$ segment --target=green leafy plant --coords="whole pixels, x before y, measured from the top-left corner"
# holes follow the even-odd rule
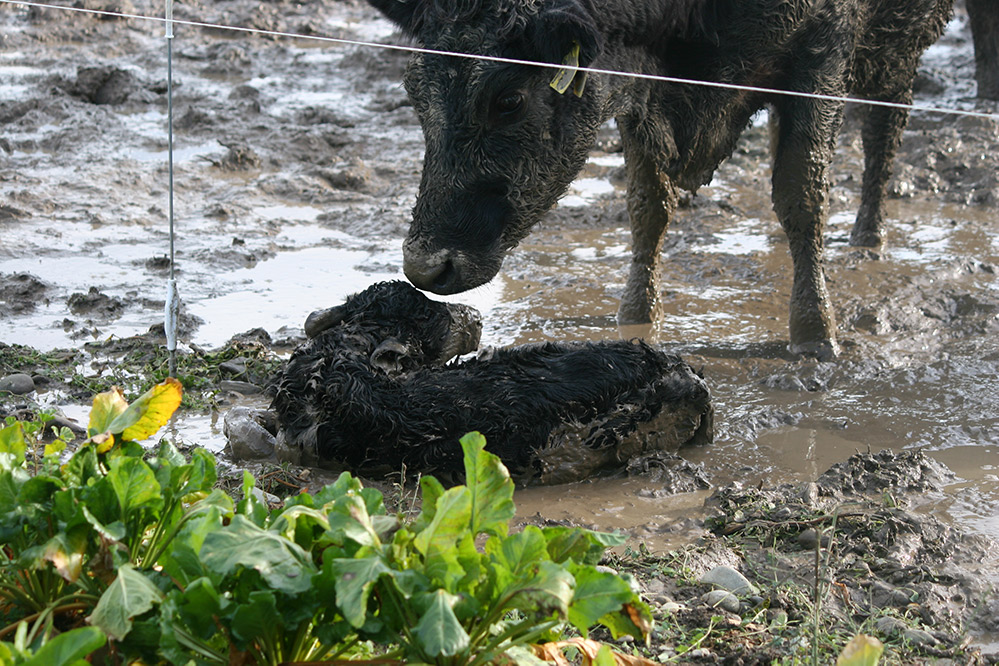
[[[347,473],[315,495],[300,494],[271,509],[255,493],[253,476],[244,472],[242,498],[236,502],[216,488],[215,458],[199,449],[188,460],[166,441],[150,452],[135,442],[153,435],[180,404],[180,383],[167,379],[129,405],[116,390],[95,397],[86,439],[67,459],[64,438],[42,445],[40,427],[11,422],[0,433],[0,616],[4,622],[0,655],[6,663],[75,663],[96,653],[105,663],[126,663],[135,659],[179,664],[278,663],[368,656],[440,664],[480,664],[500,659],[530,662],[532,644],[557,639],[571,626],[585,638],[593,624],[604,624],[614,636],[648,637],[652,617],[627,578],[595,567],[607,547],[621,543],[621,537],[575,528],[529,528],[510,535],[509,522],[514,514],[512,481],[499,459],[484,450],[485,440],[475,432],[462,439],[467,483],[447,489],[430,476],[421,480],[422,508],[414,518],[388,514],[381,494]]]
[[[544,638],[554,638],[564,623],[585,634],[596,623],[604,624],[615,637],[626,634],[644,639],[651,623],[651,614],[632,589],[627,578],[594,568],[605,547],[622,542],[618,537],[575,528],[526,528],[515,534],[508,534],[508,521],[514,516],[513,485],[498,458],[484,451],[484,438],[474,432],[463,439],[467,485],[445,489],[431,476],[422,480],[423,510],[411,523],[399,524],[397,520],[371,510],[360,494],[347,492],[334,499],[330,516],[333,557],[324,560],[322,579],[330,580],[345,618],[363,639],[398,641],[400,647],[394,653],[406,662],[480,664]],[[474,545],[481,534],[487,538],[481,551]]]

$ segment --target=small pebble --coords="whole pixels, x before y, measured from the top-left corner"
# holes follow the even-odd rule
[[[924,647],[937,645],[938,641],[933,635],[926,631],[912,628],[907,628],[902,633],[903,638],[910,642]]]
[[[742,574],[730,566],[724,565],[720,565],[707,572],[701,577],[700,582],[712,585],[723,590],[726,590],[736,595],[751,595],[759,593],[757,588]]]
[[[699,597],[701,601],[712,608],[719,608],[734,613],[738,613],[741,608],[740,600],[732,593],[726,590],[713,590]]]
[[[890,638],[902,633],[908,628],[904,622],[897,618],[885,616],[876,621],[875,627],[878,632],[884,636]]]
[[[228,377],[240,377],[246,374],[247,370],[247,359],[243,357],[237,357],[219,364],[218,368],[221,373]]]
[[[809,528],[798,535],[797,540],[798,544],[805,550],[813,550],[819,542],[819,534],[815,529]],[[828,535],[821,535],[821,544],[823,548],[828,548],[830,543],[830,539]]]

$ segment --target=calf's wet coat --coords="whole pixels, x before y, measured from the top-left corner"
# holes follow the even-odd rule
[[[630,253],[619,145],[608,127],[568,196],[510,256],[494,283],[454,298],[482,310],[484,345],[643,336],[681,354],[706,375],[717,407],[715,444],[682,452],[687,461],[700,464],[712,483],[772,484],[813,478],[857,449],[923,447],[959,475],[926,509],[965,527],[999,539],[999,344],[997,314],[999,121],[915,112],[903,139],[891,188],[886,245],[875,251],[849,248],[848,236],[859,199],[861,158],[858,122],[849,116],[833,162],[832,216],[825,232],[826,272],[844,353],[832,364],[788,356],[786,310],[791,275],[786,242],[770,206],[767,132],[762,119],[749,129],[711,184],[683,202],[665,246],[663,285],[664,319],[652,327],[617,329],[615,318]],[[278,337],[299,334],[306,314],[378,280],[401,278],[402,245],[419,182],[423,135],[400,84],[406,54],[230,34],[178,25],[175,49],[177,276],[185,305],[183,343],[210,347],[257,325]],[[142,332],[162,320],[167,241],[165,58],[161,25],[137,20],[109,21],[0,6],[4,45],[0,65],[0,341],[49,349]],[[706,491],[685,487],[679,495],[650,473],[629,478],[517,491],[520,514],[626,530],[655,550],[691,539]],[[393,28],[359,3],[325,1],[259,16],[252,2],[177,8],[182,18],[390,41]],[[963,13],[923,62],[916,103],[997,113],[996,106],[974,100],[973,54]],[[186,413],[174,424],[173,437],[222,451],[221,419]],[[116,77],[123,95],[105,89],[102,105],[80,88],[94,77],[77,69],[82,61],[132,74]],[[114,301],[115,308],[71,309],[74,302]],[[156,15],[159,6],[138,1],[137,12]],[[54,392],[36,397],[57,405],[63,397]]]

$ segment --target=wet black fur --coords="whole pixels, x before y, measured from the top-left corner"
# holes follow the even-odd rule
[[[704,381],[683,361],[641,342],[548,343],[496,350],[492,357],[439,367],[419,367],[392,376],[372,367],[367,358],[386,333],[377,323],[379,316],[408,321],[408,299],[427,300],[408,284],[393,282],[391,302],[363,299],[377,306],[378,314],[353,317],[348,324],[331,328],[295,351],[279,382],[274,405],[286,447],[303,451],[305,462],[339,464],[366,474],[398,472],[404,466],[410,472],[432,473],[445,480],[457,479],[464,468],[458,439],[474,429],[486,435],[487,449],[500,456],[514,474],[529,477],[543,473],[537,454],[548,446],[582,446],[596,450],[616,446],[657,417],[676,413],[678,425],[667,432],[641,435],[652,450],[660,440],[670,451],[686,441],[707,442],[711,436],[711,401]],[[435,303],[419,321],[428,325],[427,338],[437,336],[437,321],[447,317],[433,314]],[[623,449],[624,460],[608,456],[606,460],[622,468],[628,459]],[[420,336],[419,326],[396,336]]]

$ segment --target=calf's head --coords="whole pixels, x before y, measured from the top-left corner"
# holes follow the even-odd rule
[[[403,81],[424,131],[426,149],[422,179],[409,233],[404,245],[405,276],[418,287],[440,294],[457,293],[484,284],[496,276],[506,252],[515,246],[564,192],[583,165],[602,119],[596,81],[584,86],[585,76],[577,72],[567,93],[561,94],[550,85],[558,69],[505,63],[431,53],[413,54]],[[577,54],[579,66],[587,66],[600,52],[602,39],[581,0],[368,0],[426,49],[559,64],[570,54]]]
[[[324,332],[335,332],[326,344],[342,345],[346,337],[368,357],[372,365],[390,374],[443,364],[455,357],[476,350],[481,336],[481,315],[469,306],[432,301],[405,281],[376,283],[363,291],[348,298],[344,304],[314,312],[306,319],[305,332],[314,342],[308,348],[314,351],[315,346],[324,344]]]

